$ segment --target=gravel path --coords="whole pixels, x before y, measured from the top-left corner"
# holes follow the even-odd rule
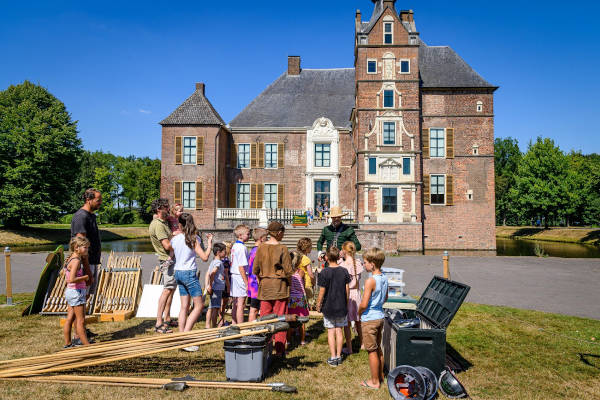
[[[451,279],[470,285],[471,289],[466,301],[494,305],[504,305],[517,308],[537,310],[569,315],[600,319],[600,291],[597,286],[600,281],[600,259],[547,258],[525,257],[469,257],[453,256],[450,261]],[[420,295],[434,275],[442,273],[442,265],[441,256],[405,256],[387,258],[385,266],[405,269],[404,279],[407,293],[413,295]],[[13,293],[34,292],[47,253],[13,253],[11,257],[13,280]],[[146,283],[150,277],[150,271],[157,263],[154,254],[142,254],[143,279]],[[5,284],[4,261],[3,256],[0,265],[0,293],[5,294]],[[199,262],[202,273],[206,271],[208,263]]]

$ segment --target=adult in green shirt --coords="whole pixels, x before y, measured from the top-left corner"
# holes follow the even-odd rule
[[[316,247],[319,252],[319,257],[321,256],[324,242],[326,244],[325,248],[328,249],[333,246],[341,249],[344,242],[348,241],[352,241],[355,245],[357,251],[361,250],[361,245],[357,237],[353,228],[347,225],[342,223],[342,217],[348,214],[347,213],[343,213],[341,207],[335,206],[331,208],[329,217],[331,217],[332,221],[330,225],[324,227],[318,240]]]
[[[158,259],[159,265],[163,278],[163,290],[159,299],[157,313],[157,319],[155,327],[155,332],[160,333],[169,333],[173,331],[170,328],[170,310],[173,294],[177,286],[174,274],[174,263],[169,254],[172,249],[170,241],[172,233],[167,221],[169,209],[169,201],[165,198],[160,198],[153,201],[151,206],[154,216],[149,228],[150,239]]]

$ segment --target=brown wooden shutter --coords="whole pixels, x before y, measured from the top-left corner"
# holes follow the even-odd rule
[[[261,208],[263,207],[264,191],[264,185],[262,184],[257,184],[256,193],[256,208]]]
[[[446,128],[446,158],[454,158],[454,129],[452,128]]]
[[[430,136],[429,129],[422,129],[422,157],[425,158],[430,158]]]
[[[279,208],[284,208],[284,201],[285,195],[284,191],[285,189],[284,184],[278,184],[277,203],[278,203],[277,206]]]
[[[258,153],[257,168],[264,168],[265,166],[265,144],[263,143],[258,143]]]
[[[237,148],[237,144],[233,144],[231,150],[231,154],[230,167],[233,168],[238,168],[238,163]]]
[[[251,184],[250,187],[250,208],[254,208],[253,209],[257,208],[256,204],[257,190],[257,186],[259,186],[255,184]]]
[[[427,175],[423,175],[423,204],[428,205],[430,204],[430,175],[426,174]]]
[[[196,151],[196,161],[198,165],[200,165],[204,164],[204,137],[197,137],[197,143],[196,141],[197,146]]]
[[[203,182],[197,181],[196,184],[196,192],[195,209],[200,211],[203,207]]]
[[[236,197],[237,192],[236,191],[236,184],[229,184],[229,207],[232,208],[236,208],[237,203],[236,205],[237,200]]]
[[[178,165],[182,164],[182,137],[180,136],[176,136],[175,139],[175,164]]]
[[[451,175],[446,175],[446,205],[448,206],[452,206],[453,204],[453,176]]]
[[[174,202],[175,204],[182,203],[182,182],[180,181],[175,181],[174,184]]]
[[[284,143],[278,143],[277,149],[278,153],[277,152],[278,162],[278,168],[284,168],[284,152],[285,148]]]
[[[257,143],[251,143],[250,146],[250,167],[253,168],[257,168]]]

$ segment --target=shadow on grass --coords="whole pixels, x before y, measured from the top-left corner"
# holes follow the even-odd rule
[[[595,230],[590,232],[583,238],[582,237],[582,241],[586,242],[590,242],[595,245],[600,246],[600,228],[599,230]]]
[[[318,366],[323,363],[319,361],[303,361],[306,356],[296,356],[294,357],[288,357],[283,359],[277,357],[273,357],[271,364],[268,370],[267,377],[272,376],[278,374],[282,370],[286,370],[305,371],[309,368],[313,368]]]
[[[454,372],[458,373],[466,371],[474,365],[462,356],[450,343],[446,343],[446,363]]]
[[[111,375],[122,375],[130,373],[140,376],[144,374],[150,374],[167,371],[171,377],[185,376],[192,371],[197,376],[224,370],[224,364],[222,359],[213,357],[209,358],[203,357],[183,357],[179,356],[167,357],[156,357],[148,356],[146,357],[138,357],[103,365],[94,366],[80,369],[76,372],[86,375],[90,374]]]
[[[531,236],[544,231],[546,229],[542,228],[537,228],[525,227],[517,230],[510,236],[512,237]]]
[[[100,335],[96,338],[100,341],[106,341],[124,339],[131,338],[137,335],[146,333],[148,329],[153,328],[154,326],[154,320],[144,320],[137,325],[124,329],[110,333]]]
[[[578,353],[581,362],[598,370],[600,370],[600,355],[595,354],[583,353]]]

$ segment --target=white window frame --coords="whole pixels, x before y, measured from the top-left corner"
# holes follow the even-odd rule
[[[382,43],[385,44],[394,44],[394,23],[392,22],[384,21],[383,26],[383,34]],[[392,35],[391,36],[391,41],[390,43],[386,43],[385,37],[386,39],[386,34]],[[390,25],[390,32],[386,32],[386,30],[385,29],[388,24]]]
[[[265,183],[263,189],[263,195],[264,207],[267,209],[276,209],[278,205],[278,184],[274,183]],[[267,193],[267,186],[274,186],[275,190],[276,191],[272,192]],[[267,198],[267,194],[271,195],[269,196],[274,196],[268,202]],[[270,207],[270,205],[273,205],[274,203],[274,207]],[[268,203],[270,202],[271,204]]]
[[[250,183],[240,183],[236,184],[236,208],[249,209],[250,207],[250,195],[251,187]],[[248,189],[243,194],[240,190],[242,186]],[[246,201],[245,197],[244,199],[240,199],[240,195],[248,196]],[[247,207],[245,207],[246,203],[247,202]]]
[[[429,142],[430,152],[430,158],[446,158],[446,150],[447,142],[446,144],[447,139],[446,130],[445,128],[430,128],[429,131],[429,138],[430,144]],[[432,142],[432,131],[436,130],[434,131],[440,131],[440,129],[443,133],[443,143],[444,143],[442,147],[443,149],[443,155],[435,155],[435,157],[432,153],[433,146],[431,146]],[[437,146],[434,148],[439,149]]]
[[[429,191],[430,201],[430,205],[437,206],[445,206],[447,201],[447,181],[446,174],[430,174],[430,186]],[[432,189],[433,185],[433,178],[434,176],[438,177],[439,176],[443,177],[444,202],[442,203],[433,203],[432,199],[433,191]]]
[[[196,203],[195,205],[196,197],[196,181],[182,181],[182,191],[181,196],[182,202],[184,209],[192,210],[196,209]],[[186,199],[186,194],[193,194],[193,197],[191,196]],[[188,188],[186,191],[186,187]]]
[[[276,143],[266,143],[264,144],[265,148],[265,155],[264,153],[265,160],[264,158],[265,164],[265,169],[277,169],[278,167],[278,144]],[[275,151],[270,153],[274,155],[274,166],[270,167],[267,166],[267,146],[274,146]],[[273,162],[273,157],[272,159],[272,164]]]
[[[483,112],[483,102],[481,101],[477,101],[476,106],[476,111],[479,113]]]
[[[377,59],[372,59],[368,58],[367,61],[367,74],[374,75],[378,73],[378,63]],[[374,62],[375,64],[375,72],[369,72],[369,62]]]
[[[331,142],[314,142],[314,168],[331,168],[332,162],[332,146]],[[327,166],[323,165],[319,166],[317,164],[317,145],[328,145],[329,147],[329,162]]]
[[[381,189],[381,213],[384,214],[397,214],[399,209],[399,195],[400,191],[398,187],[396,186],[382,186]],[[396,191],[396,211],[384,211],[384,189],[395,189]]]
[[[237,161],[236,165],[238,169],[250,169],[251,167],[251,147],[250,143],[239,143],[237,148]],[[242,154],[240,151],[240,146],[248,146],[248,150],[247,152],[248,156],[247,161],[247,166],[243,167],[241,167],[240,160],[240,154]],[[244,154],[246,153],[245,151]]]
[[[197,145],[198,145],[198,141],[196,136],[183,136],[182,139],[182,164],[189,165],[193,165],[197,164],[197,154],[198,150]],[[192,139],[196,142],[195,143],[193,147],[194,151],[193,154],[186,154],[186,144],[185,146],[186,139]],[[186,162],[186,156],[190,158],[190,162]],[[192,148],[192,146],[189,147]]]
[[[397,146],[397,122],[395,121],[382,121],[381,130],[381,145],[384,146]],[[393,124],[394,128],[393,135],[393,143],[389,144],[390,143],[385,143],[385,125],[388,124]]]
[[[400,65],[399,72],[401,74],[410,74],[411,70],[411,66],[410,59],[400,59],[399,62],[399,67]],[[408,64],[408,72],[402,72],[402,62],[407,62]]]

